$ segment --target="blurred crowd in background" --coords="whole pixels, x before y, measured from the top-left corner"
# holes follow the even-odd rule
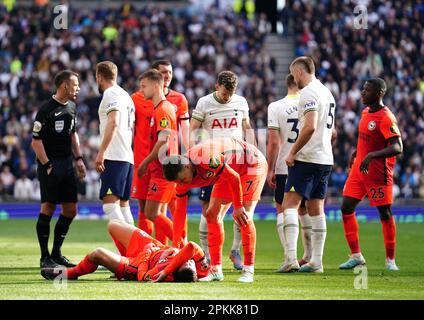
[[[54,16],[51,5],[24,7],[17,4],[9,11],[0,4],[0,192],[3,197],[13,197],[17,199],[39,199],[35,155],[30,146],[33,120],[43,100],[49,99],[53,92],[52,81],[57,71],[68,68],[79,73],[81,90],[78,97],[78,129],[88,173],[80,188],[81,197],[96,199],[98,195],[99,179],[93,164],[100,141],[97,109],[101,98],[98,94],[94,71],[96,63],[103,60],[113,60],[119,67],[119,84],[131,93],[137,90],[136,78],[150,66],[151,62],[159,58],[171,59],[174,69],[174,79],[171,87],[186,94],[191,111],[195,106],[198,98],[213,91],[216,74],[225,68],[234,71],[239,77],[238,94],[244,95],[249,102],[252,125],[256,128],[266,128],[268,103],[277,99],[277,87],[283,85],[283,79],[275,79],[276,60],[267,53],[265,40],[270,28],[265,16],[247,17],[232,10],[212,7],[201,14],[198,10],[180,9],[170,11],[164,7],[147,5],[138,9],[128,2],[116,9],[98,8],[94,10],[68,7],[69,27],[66,31],[52,28]],[[338,139],[334,151],[336,164],[331,179],[331,195],[340,196],[346,178],[348,160],[356,144],[356,132],[361,109],[360,94],[363,80],[370,76],[380,76],[386,80],[389,88],[385,102],[397,116],[405,148],[396,165],[395,182],[395,196],[405,198],[424,197],[423,157],[424,151],[424,69],[422,58],[424,53],[423,8],[421,1],[403,2],[372,1],[368,5],[368,30],[355,30],[352,26],[352,5],[346,2],[332,1],[287,1],[284,17],[290,27],[283,36],[294,35],[297,55],[312,55],[317,63],[317,75],[330,89],[336,97]]]
[[[363,106],[360,101],[360,94],[364,80],[371,76],[384,78],[389,88],[383,102],[394,112],[398,121],[404,145],[404,151],[397,161],[394,175],[395,181],[394,193],[396,197],[409,198],[424,198],[424,113],[424,1],[331,1],[291,1],[287,8],[286,16],[292,17],[293,33],[296,39],[296,55],[313,55],[318,67],[317,75],[332,92],[336,99],[337,109],[336,129],[338,133],[337,146],[333,149],[336,163],[332,176],[332,186],[339,190],[343,187],[349,158],[356,146],[357,128]],[[354,8],[359,3],[367,7],[367,20],[361,19],[355,21]],[[364,13],[363,9],[359,8],[358,13]]]

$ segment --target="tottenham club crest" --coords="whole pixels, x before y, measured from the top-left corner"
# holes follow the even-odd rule
[[[368,124],[368,128],[371,132],[372,131],[376,128],[376,124],[375,121],[370,121]]]

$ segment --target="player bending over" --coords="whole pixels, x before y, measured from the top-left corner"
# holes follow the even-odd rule
[[[97,248],[87,255],[76,267],[70,268],[64,270],[64,276],[70,280],[74,280],[81,276],[95,272],[100,264],[115,274],[117,279],[123,279],[135,281],[148,281],[157,282],[161,281],[172,282],[192,282],[207,275],[209,270],[209,266],[203,250],[194,242],[189,242],[180,249],[172,248],[164,245],[159,241],[154,239],[142,230],[118,220],[111,220],[108,225],[108,230],[118,249],[121,255],[119,255],[109,250],[102,248]],[[42,272],[43,277],[47,279],[54,279],[57,275],[57,269],[51,268],[44,268]]]
[[[357,148],[353,155],[350,163],[351,169],[343,191],[343,200],[341,208],[345,235],[352,254],[348,261],[340,265],[340,269],[352,269],[359,265],[365,264],[365,260],[361,253],[359,242],[358,227],[355,212],[355,208],[364,197],[368,195],[371,206],[376,206],[380,215],[386,251],[386,270],[399,270],[395,262],[396,227],[391,207],[393,200],[393,172],[395,160],[395,156],[401,154],[403,149],[401,137],[395,116],[382,101],[387,89],[385,81],[379,78],[374,78],[366,81],[361,94],[362,101],[367,107],[363,110],[359,124],[359,132]]]
[[[266,179],[267,163],[262,153],[254,146],[246,142],[231,138],[219,138],[205,141],[190,149],[185,156],[174,156],[169,158],[168,163],[163,165],[164,175],[168,180],[177,182],[177,200],[174,218],[174,232],[173,247],[179,247],[186,235],[186,211],[188,192],[191,188],[214,184],[209,206],[206,212],[206,218],[208,226],[208,242],[212,268],[206,278],[199,278],[199,281],[222,281],[224,277],[222,271],[222,249],[224,241],[224,234],[223,219],[232,202],[234,208],[233,217],[241,228],[242,242],[244,257],[244,262],[242,274],[238,282],[253,282],[256,236],[256,231],[253,219],[254,211],[259,199]]]

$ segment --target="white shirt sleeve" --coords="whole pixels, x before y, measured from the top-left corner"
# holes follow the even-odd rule
[[[300,115],[304,115],[309,112],[312,111],[317,111],[318,109],[318,101],[314,93],[310,90],[306,90],[301,93],[299,104],[300,110]]]
[[[249,108],[247,100],[244,97],[243,102],[243,120],[245,120],[249,119]]]
[[[119,111],[118,95],[117,95],[109,90],[109,91],[105,93],[104,98],[105,100],[103,106],[104,110],[107,116],[110,112],[115,111]]]
[[[192,113],[192,118],[193,118],[201,122],[203,122],[205,119],[204,102],[204,98],[200,98],[198,101],[196,106]]]
[[[280,126],[278,117],[277,110],[275,103],[271,103],[268,107],[268,128],[271,129],[275,129],[280,131]]]

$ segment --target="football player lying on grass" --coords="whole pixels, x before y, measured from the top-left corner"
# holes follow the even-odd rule
[[[121,255],[119,255],[109,250],[102,248],[97,248],[87,255],[76,267],[64,269],[64,276],[70,280],[74,280],[81,276],[92,273],[101,265],[115,274],[117,279],[123,279],[137,281],[143,281],[158,282],[162,281],[171,282],[193,282],[200,278],[205,277],[209,271],[209,265],[202,249],[195,242],[189,242],[180,249],[173,248],[166,246],[143,231],[133,226],[117,220],[111,220],[108,225],[108,230],[118,249]],[[44,268],[42,271],[42,276],[47,279],[52,280],[58,276],[58,270],[54,268]]]

